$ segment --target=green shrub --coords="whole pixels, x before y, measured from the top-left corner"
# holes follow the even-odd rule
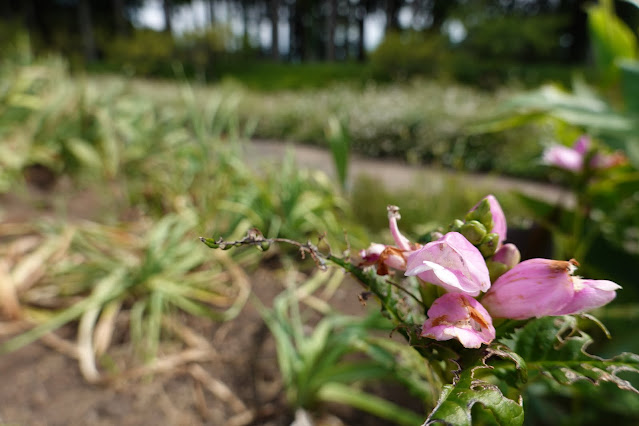
[[[141,30],[137,30],[129,37],[123,37],[107,40],[103,43],[103,47],[106,61],[115,64],[122,66],[126,70],[130,72],[134,72],[139,75],[171,75],[171,65],[174,60],[175,50],[175,42],[172,36],[166,33],[146,29]]]
[[[384,79],[404,79],[416,75],[435,75],[440,71],[445,55],[445,40],[440,36],[412,31],[404,33],[393,32],[386,35],[383,41],[370,56],[370,60],[375,76]]]

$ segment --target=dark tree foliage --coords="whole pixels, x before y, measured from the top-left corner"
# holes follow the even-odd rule
[[[588,46],[585,9],[586,0],[370,0],[202,0],[210,26],[225,24],[219,21],[231,11],[241,18],[244,30],[243,42],[237,46],[272,60],[305,61],[365,60],[366,17],[372,14],[384,16],[384,30],[402,33],[408,31],[423,33],[424,39],[435,38],[448,40],[447,30],[452,22],[465,28],[466,37],[462,42],[442,47],[453,55],[462,54],[474,61],[583,63],[588,56]],[[59,51],[71,57],[92,61],[102,59],[105,45],[115,38],[129,37],[134,30],[135,16],[146,0],[1,0],[0,5],[0,21],[17,23],[26,28],[37,51]],[[164,31],[171,35],[174,31],[173,20],[181,7],[190,6],[195,0],[162,0],[161,7],[165,22]],[[636,9],[621,1],[616,2],[618,13],[636,29],[638,20]],[[264,22],[271,24],[270,41],[266,45],[249,37]],[[288,43],[283,43],[279,26],[288,26]],[[280,52],[278,45],[289,45],[288,52]]]

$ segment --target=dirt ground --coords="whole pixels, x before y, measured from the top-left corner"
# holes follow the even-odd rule
[[[274,342],[255,306],[249,302],[237,318],[224,324],[183,315],[178,320],[196,335],[192,346],[170,339],[159,351],[158,361],[148,368],[133,354],[126,335],[121,332],[108,352],[101,369],[104,374],[116,368],[122,376],[119,380],[107,383],[90,384],[83,378],[71,346],[77,332],[77,323],[57,331],[52,336],[0,357],[0,425],[237,425],[290,425],[296,417],[287,406],[279,374]],[[0,224],[38,222],[45,218],[62,214],[70,220],[90,219],[108,206],[94,192],[73,190],[66,181],[56,184],[57,192],[71,191],[74,195],[67,197],[62,210],[54,193],[31,189],[16,194],[0,195]],[[282,291],[284,279],[278,264],[267,262],[249,274],[253,293],[265,306],[270,306],[274,297]],[[318,425],[383,425],[392,424],[343,406],[321,407],[313,421]],[[340,312],[362,315],[373,306],[364,307],[357,299],[362,287],[348,277],[332,298],[332,302]],[[374,393],[418,409],[422,405],[399,387],[378,386],[370,389]],[[20,324],[0,320],[0,343],[14,334]],[[126,323],[120,329],[127,330]]]
[[[182,359],[178,364],[156,372],[107,384],[88,384],[80,373],[77,361],[56,349],[52,343],[35,342],[17,351],[0,357],[0,424],[9,425],[289,425],[295,418],[288,409],[279,377],[274,343],[255,306],[249,303],[235,320],[221,324],[185,316],[182,321],[211,344],[212,351],[204,354],[193,353],[192,362]],[[315,418],[316,424],[333,425],[379,425],[392,424],[344,407],[333,406],[321,411],[325,413]],[[282,279],[275,270],[263,266],[251,275],[254,293],[267,305],[282,288]],[[340,309],[362,314],[367,310],[358,301],[359,285],[350,279],[343,283],[334,298],[339,301]],[[373,391],[414,407],[420,405],[400,388],[378,388]],[[131,359],[127,346],[115,347],[109,351],[116,361]],[[160,358],[173,359],[170,353],[175,351],[170,343],[160,350]],[[73,338],[75,327],[67,327],[56,334],[63,338]]]

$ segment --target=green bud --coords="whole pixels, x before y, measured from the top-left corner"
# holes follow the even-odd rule
[[[477,208],[467,213],[466,218],[465,216],[466,221],[470,221],[475,220],[483,224],[488,233],[492,230],[494,226],[492,214],[490,208],[490,203],[487,199],[483,199],[479,204]]]
[[[216,249],[219,248],[219,244],[215,242],[215,240],[208,238],[200,237],[200,240],[209,247],[212,248]]]
[[[508,266],[502,263],[489,260],[486,264],[488,268],[490,280],[493,283],[502,275],[509,270]]]
[[[476,245],[480,244],[485,236],[487,231],[483,224],[476,220],[472,220],[467,222],[461,226],[460,232],[471,244]]]
[[[268,241],[263,241],[257,246],[259,250],[263,252],[267,251],[270,247],[270,242]]]
[[[449,225],[448,230],[451,232],[459,232],[464,223],[462,220],[456,219]]]
[[[225,243],[220,246],[220,248],[223,250],[228,250],[232,248],[233,248],[234,244],[230,243]]]
[[[441,232],[437,231],[431,231],[417,238],[417,243],[424,245],[430,242],[435,241],[439,239],[443,236]]]
[[[480,251],[485,258],[492,256],[497,251],[499,244],[499,240],[500,238],[498,234],[494,233],[489,233],[485,235],[478,247]]]

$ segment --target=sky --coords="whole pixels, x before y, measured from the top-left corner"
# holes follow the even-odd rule
[[[173,23],[174,31],[178,34],[198,29],[205,28],[208,21],[208,7],[204,1],[194,1],[187,5],[180,6],[174,16]],[[135,18],[137,25],[158,30],[164,29],[164,20],[161,0],[147,0]],[[364,45],[367,50],[372,50],[382,41],[385,18],[382,13],[368,15],[364,22],[365,27],[364,32],[365,36]],[[230,22],[233,32],[238,36],[243,34],[243,26],[241,16],[236,12],[229,15],[229,11],[225,4],[217,2],[215,12],[216,18],[221,21]],[[269,46],[271,42],[271,20],[265,19],[255,28],[249,28],[249,35],[254,40],[259,40],[263,46]],[[289,39],[288,24],[286,20],[282,19],[279,24],[279,47],[281,52],[287,52]],[[336,34],[337,37],[345,37],[345,34]]]

